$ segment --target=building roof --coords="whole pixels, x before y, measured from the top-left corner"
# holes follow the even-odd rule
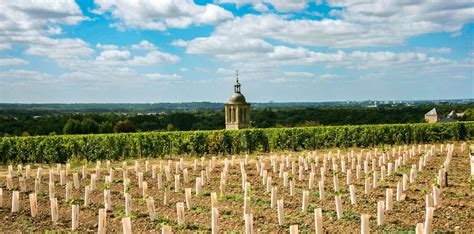
[[[457,114],[455,110],[453,110],[446,116],[449,117],[457,117]]]
[[[230,97],[229,102],[231,104],[246,104],[246,100],[244,96],[240,93],[235,93]]]
[[[424,115],[426,116],[437,116],[437,113],[436,108],[431,109],[429,112],[428,112]]]
[[[438,122],[446,123],[448,122],[452,122],[456,121],[452,118],[441,118],[441,120],[440,118]]]
[[[238,70],[236,70],[236,81],[234,85],[234,94],[230,97],[229,102],[229,104],[247,104],[246,100],[243,94],[241,94],[241,89],[240,91],[241,85],[238,79]]]

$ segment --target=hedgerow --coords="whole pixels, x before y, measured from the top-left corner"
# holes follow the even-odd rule
[[[18,137],[0,137],[0,161],[4,163],[15,162],[36,162],[47,163],[58,162],[63,163],[72,157],[90,160],[102,160],[106,159],[117,160],[128,158],[151,157],[162,157],[175,154],[202,155],[207,154],[231,154],[288,150],[309,150],[333,147],[347,148],[352,147],[371,147],[381,145],[390,145],[411,144],[466,140],[472,140],[474,136],[474,122],[456,122],[455,123],[419,124],[362,125],[352,126],[331,126],[296,128],[279,128],[259,129],[199,131],[129,133],[115,134],[66,135],[48,136]]]

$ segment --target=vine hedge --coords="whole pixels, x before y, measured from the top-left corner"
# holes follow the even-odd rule
[[[474,139],[474,122],[457,122],[453,123],[419,124],[360,125],[354,126],[328,126],[320,127],[251,129],[228,131],[224,130],[208,131],[158,132],[118,134],[40,136],[28,137],[0,137],[0,161],[5,164],[11,162],[34,162],[49,163],[58,162],[63,163],[73,157],[94,161],[107,159],[118,160],[127,158],[150,157],[162,157],[173,154],[188,154],[192,155],[215,154],[235,154],[245,152],[265,152],[283,150],[289,150],[316,149],[334,147],[348,148],[353,147],[371,147],[379,145],[390,145],[428,143],[448,141],[469,140]]]

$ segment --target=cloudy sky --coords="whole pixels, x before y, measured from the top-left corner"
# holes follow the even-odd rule
[[[466,98],[474,98],[474,4],[471,0],[278,0],[16,0],[0,1],[0,102],[62,102],[178,102],[201,101],[225,102],[232,93],[235,70],[239,70],[243,93],[250,102],[284,101],[393,100]]]

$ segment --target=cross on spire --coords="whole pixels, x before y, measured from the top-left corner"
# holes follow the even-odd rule
[[[236,93],[240,93],[240,84],[238,80],[238,70],[236,70],[236,83],[234,85],[234,92]]]

